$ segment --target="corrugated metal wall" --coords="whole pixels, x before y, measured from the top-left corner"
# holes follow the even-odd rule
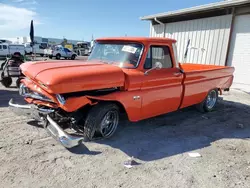
[[[159,25],[151,25],[150,35],[153,37],[164,37],[164,27],[166,26],[162,25],[158,24]]]
[[[198,19],[179,22],[168,23],[164,25],[151,25],[150,34],[153,37],[162,37],[173,38],[177,40],[178,53],[179,59],[182,62],[196,63],[218,65],[225,65],[228,42],[229,38],[232,19],[232,15],[226,15],[224,16],[212,17],[208,18]],[[190,38],[190,44],[186,60],[184,60],[184,56],[187,44]],[[165,29],[165,35],[163,34]]]

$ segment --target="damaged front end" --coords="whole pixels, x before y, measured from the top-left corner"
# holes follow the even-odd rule
[[[99,97],[104,97],[104,102],[114,98],[105,98],[106,97],[114,92],[122,90],[125,86],[125,75],[123,71],[120,67],[97,61],[85,62],[64,62],[55,63],[50,61],[45,63],[44,62],[26,63],[21,66],[22,73],[27,77],[21,81],[19,93],[27,103],[26,105],[17,104],[12,100],[10,100],[9,105],[17,114],[28,115],[37,120],[42,122],[43,126],[48,130],[50,134],[66,147],[69,148],[79,145],[80,142],[84,140],[93,140],[92,138],[99,134],[101,127],[98,125],[91,125],[91,122],[87,120],[94,105],[98,104],[100,100]],[[96,135],[93,133],[98,132]]]
[[[39,108],[38,106],[34,105],[27,104],[25,105],[15,104],[15,103],[12,98],[9,102],[9,106],[13,109],[14,112],[20,115],[24,115],[27,116],[27,115],[41,122],[43,126],[50,134],[52,136],[58,141],[65,147],[67,148],[71,148],[77,146],[84,140],[84,136],[78,136],[72,135],[75,133],[73,132],[69,133],[63,129],[63,128],[52,118],[57,116],[59,114],[57,114],[55,109],[43,108]],[[64,118],[64,123],[68,122],[69,124],[70,119],[68,118]],[[57,117],[56,119],[62,123],[62,118]]]
[[[40,122],[43,126],[50,134],[53,137],[62,144],[65,148],[71,148],[77,146],[84,140],[84,136],[81,133],[83,132],[79,131],[79,126],[80,118],[76,116],[76,112],[69,113],[63,110],[56,104],[54,100],[46,96],[41,92],[40,93],[36,91],[32,90],[23,83],[21,83],[19,91],[20,95],[23,96],[27,103],[28,104],[17,104],[12,98],[9,102],[9,106],[13,112],[17,114],[17,115],[21,115],[28,116]],[[36,86],[37,90],[41,90],[42,89]],[[57,96],[61,101],[59,102],[64,102]]]

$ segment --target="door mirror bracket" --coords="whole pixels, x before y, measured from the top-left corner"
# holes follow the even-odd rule
[[[144,75],[149,75],[147,74],[153,70],[158,70],[162,69],[163,66],[161,62],[156,62],[154,67],[153,67],[145,72]]]

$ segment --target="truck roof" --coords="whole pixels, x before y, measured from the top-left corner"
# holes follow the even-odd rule
[[[110,37],[106,38],[102,38],[96,39],[97,43],[99,41],[129,41],[145,43],[146,42],[161,42],[172,43],[176,43],[176,40],[168,38],[158,37]]]

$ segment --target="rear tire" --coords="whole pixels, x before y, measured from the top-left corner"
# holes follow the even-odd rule
[[[212,89],[214,90],[210,90],[207,95],[204,101],[203,101],[199,104],[196,105],[196,108],[199,110],[197,111],[204,112],[209,112],[213,111],[216,107],[218,99],[218,89]]]
[[[75,60],[76,56],[77,55],[72,55],[71,60]]]
[[[61,55],[60,54],[56,54],[56,59],[59,60],[61,59]]]
[[[92,141],[96,132],[102,135],[103,138],[109,138],[114,135],[115,132],[119,123],[119,110],[118,106],[112,103],[101,103],[92,107],[87,115],[87,116],[84,123],[84,135],[85,141]]]

